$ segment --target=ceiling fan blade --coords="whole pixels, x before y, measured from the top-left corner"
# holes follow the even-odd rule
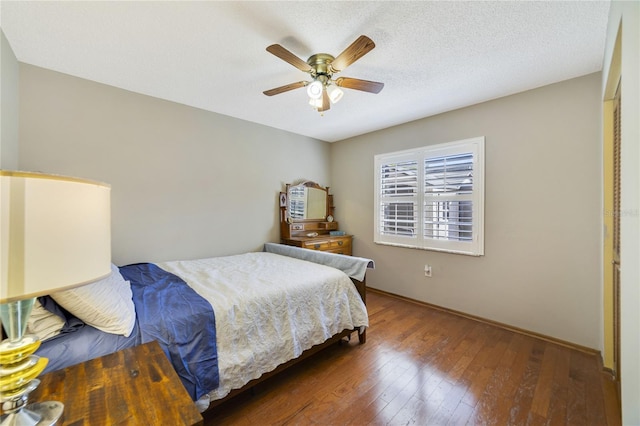
[[[370,51],[375,47],[375,43],[371,39],[364,35],[362,35],[333,60],[330,66],[333,72],[340,72]]]
[[[267,47],[266,50],[276,56],[292,65],[302,71],[306,72],[310,72],[314,69],[303,60],[298,57],[285,48],[278,44],[274,44]]]
[[[384,83],[352,78],[346,77],[340,77],[335,80],[336,86],[357,90],[373,93],[377,94],[384,88]]]
[[[322,99],[322,106],[319,108],[318,109],[319,112],[322,112],[330,109],[330,101],[326,88],[323,90]]]
[[[307,84],[304,80],[299,82],[293,83],[282,86],[268,90],[264,91],[263,93],[268,96],[272,96],[278,94],[292,90],[303,87]]]

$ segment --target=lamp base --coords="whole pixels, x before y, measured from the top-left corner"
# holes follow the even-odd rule
[[[3,415],[0,422],[0,426],[53,426],[62,415],[64,408],[64,404],[56,401],[48,401],[30,404],[18,411]]]

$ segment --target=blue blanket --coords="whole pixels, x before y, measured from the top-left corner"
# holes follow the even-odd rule
[[[129,337],[103,332],[83,323],[75,318],[64,318],[73,325],[67,331],[43,342],[36,354],[48,358],[49,362],[45,372],[58,370],[82,362],[118,351],[125,348],[157,340],[176,371],[185,387],[194,401],[210,391],[218,387],[219,379],[216,339],[215,317],[211,305],[178,277],[163,270],[154,264],[144,263],[121,267],[120,271],[124,278],[130,281],[137,317],[134,330]]]
[[[218,386],[219,380],[216,340],[215,318],[211,305],[178,277],[163,270],[154,264],[144,263],[121,267],[120,271],[124,278],[130,281],[139,324],[142,343],[157,340],[170,360],[192,398],[196,400]]]

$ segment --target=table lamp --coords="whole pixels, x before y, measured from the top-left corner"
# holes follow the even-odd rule
[[[0,403],[2,407],[0,425],[53,425],[62,414],[65,405],[55,401],[27,404],[28,395],[41,383],[36,377],[46,368],[48,360],[33,354],[41,344],[37,336],[25,334],[27,322],[36,297],[87,284],[106,277],[111,273],[110,224],[110,186],[97,182],[54,175],[0,170],[0,319],[7,336],[0,344]]]

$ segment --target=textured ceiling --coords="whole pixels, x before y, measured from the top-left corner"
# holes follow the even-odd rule
[[[609,1],[482,1],[348,2],[344,1],[282,2],[149,2],[39,2],[2,0],[0,8],[0,24],[19,61],[130,90],[331,142],[586,74],[599,71],[602,66]],[[271,97],[261,94],[265,90],[306,79],[307,75],[264,50],[269,45],[277,42],[304,60],[314,53],[338,54],[363,33],[375,41],[377,47],[338,75],[383,82],[385,87],[378,95],[346,89],[343,99],[322,116],[308,105],[305,89],[299,89]]]

